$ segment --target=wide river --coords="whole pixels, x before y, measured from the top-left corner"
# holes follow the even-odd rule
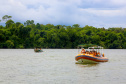
[[[44,52],[40,53],[35,53],[33,49],[0,49],[0,84],[126,84],[126,50],[124,49],[104,49],[104,52],[105,56],[109,58],[109,62],[102,63],[96,64],[77,64],[75,60],[75,56],[78,54],[78,50],[76,49],[43,49]]]

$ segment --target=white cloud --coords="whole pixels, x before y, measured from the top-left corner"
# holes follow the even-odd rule
[[[61,24],[68,25],[79,24],[82,26],[89,25],[97,27],[110,27],[115,25],[118,26],[126,27],[125,23],[124,25],[126,14],[126,5],[125,7],[126,1],[124,0],[85,0],[0,0],[0,12],[1,10],[0,17],[1,17],[5,15],[11,15],[13,20],[15,21],[24,22],[27,20],[34,20],[37,24],[37,22],[41,24],[48,24],[48,23],[56,25]],[[115,21],[115,18],[120,18],[121,16],[121,19],[116,19]],[[110,22],[110,19],[113,19],[113,21]],[[116,21],[117,20],[119,21]]]
[[[108,9],[102,9],[104,10],[100,9],[86,8],[88,9],[80,9],[81,11],[85,11],[92,14],[99,16],[111,17],[120,16],[126,16],[126,10],[124,8],[116,9],[110,9],[106,10]]]
[[[125,5],[126,4],[126,0],[110,0],[111,3],[117,5]]]

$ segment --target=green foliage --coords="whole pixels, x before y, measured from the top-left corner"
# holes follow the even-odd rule
[[[2,20],[7,20],[5,21],[9,20],[11,20],[9,19],[13,17],[12,16],[4,15],[2,18]]]
[[[74,24],[72,27],[76,28],[81,26],[78,24]]]
[[[5,43],[7,48],[13,48],[14,47],[14,43],[10,40],[7,40]]]
[[[9,20],[5,23],[7,28],[12,27],[10,26],[14,26],[11,24],[14,24],[14,21],[13,20]]]
[[[24,22],[25,27],[26,26],[34,24],[34,20],[26,20],[28,21]]]
[[[77,48],[77,45],[82,44],[94,44],[102,46],[105,48],[116,49],[126,49],[126,28],[107,28],[109,29],[101,28],[94,28],[96,27],[86,25],[85,27],[80,27],[80,25],[79,24],[75,24],[72,26],[58,25],[54,26],[53,24],[47,24],[45,25],[37,23],[38,24],[34,24],[34,20],[28,20],[23,24],[19,22],[15,22],[9,18],[11,18],[11,16],[6,15],[1,19],[6,20],[5,25],[6,23],[6,27],[0,26],[0,48],[32,48],[36,47],[49,48]]]
[[[22,24],[20,22],[16,22],[16,27],[18,27]]]

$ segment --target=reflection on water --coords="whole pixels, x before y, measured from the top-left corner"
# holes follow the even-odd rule
[[[85,67],[90,67],[97,66],[101,63],[88,64],[77,62],[74,63],[78,65],[76,66]]]
[[[36,53],[35,54],[34,49],[0,49],[0,84],[126,84],[126,72],[125,74],[126,66],[125,68],[126,60],[126,50],[121,49],[113,50],[108,49],[104,50],[105,56],[109,58],[109,62],[94,64],[79,64],[75,61],[75,57],[78,53],[78,50],[76,49],[43,49],[44,52],[40,53]]]

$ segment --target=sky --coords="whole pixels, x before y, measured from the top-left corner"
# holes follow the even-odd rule
[[[62,25],[71,26],[75,24],[79,24],[81,26],[79,27],[84,27],[86,25],[93,26],[98,28],[102,28],[102,27],[106,28],[115,27],[119,27],[126,28],[126,0],[0,0],[0,18],[1,20],[3,16],[6,15],[12,16],[12,20],[15,22],[19,22],[23,23],[27,21],[28,20],[34,20],[35,24],[37,23],[44,24]],[[0,25],[5,23],[3,20],[1,23],[0,21]]]

